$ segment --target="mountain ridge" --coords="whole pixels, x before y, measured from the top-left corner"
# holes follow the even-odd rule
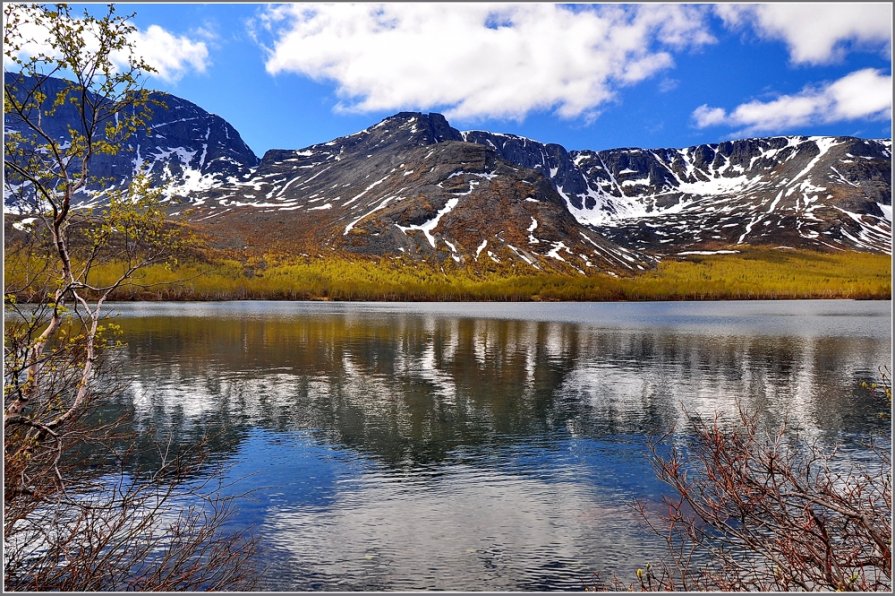
[[[336,146],[340,160],[346,149],[373,151],[457,142],[458,135],[464,142],[490,148],[495,157],[514,165],[539,172],[554,186],[568,212],[588,229],[632,249],[664,254],[742,244],[747,240],[833,250],[844,248],[890,252],[891,142],[847,137],[773,136],[673,149],[616,149],[600,151],[567,151],[559,144],[545,144],[516,135],[471,131],[444,134],[445,140],[423,138],[412,133],[434,116],[442,127],[446,122],[441,115],[406,112],[385,119],[359,133],[296,150],[280,150],[266,153],[261,163],[272,167],[278,161],[283,176],[288,175],[285,160],[305,159],[299,167],[324,166]],[[301,210],[301,196],[294,196],[287,209]],[[306,194],[309,200],[321,200],[322,188]],[[382,199],[388,186],[366,191]],[[826,168],[829,180],[819,181],[821,165]],[[298,175],[289,186],[303,187]],[[278,209],[274,203],[260,208]],[[275,189],[267,194],[284,195]]]
[[[117,155],[100,153],[92,156],[90,173],[95,178],[76,198],[81,205],[100,205],[107,191],[124,188],[139,173],[145,174],[154,182],[164,187],[164,196],[169,197],[208,188],[229,178],[241,176],[258,163],[258,158],[241,137],[238,131],[223,118],[206,111],[194,103],[165,92],[151,91],[149,97],[150,114],[147,127],[138,128]],[[65,103],[50,117],[41,119],[46,133],[58,140],[66,139],[68,127],[83,133],[83,127],[73,106]],[[42,107],[52,103],[59,92],[75,87],[69,80],[50,77],[44,80],[40,88],[47,95]],[[36,84],[33,78],[6,71],[4,75],[5,89],[20,96],[23,90]],[[31,198],[24,187],[11,192],[7,184],[4,188],[4,205],[8,208],[22,208]],[[33,138],[16,113],[4,113],[4,131],[24,133],[26,142]],[[95,102],[97,95],[90,93],[91,102]]]
[[[456,130],[440,113],[400,112],[356,133],[299,149],[270,149],[259,159],[226,121],[185,100],[164,94],[173,109],[156,115],[153,135],[136,138],[110,165],[98,164],[100,171],[116,172],[119,186],[143,166],[161,183],[168,183],[164,199],[174,215],[190,208],[190,221],[205,232],[216,246],[237,249],[275,247],[290,254],[346,254],[457,263],[480,269],[509,260],[536,270],[625,273],[649,269],[662,257],[711,252],[733,252],[750,245],[891,253],[891,141],[842,137],[777,135],[676,148],[644,149],[574,150],[512,134]],[[92,188],[82,199],[82,205],[102,202],[102,192]],[[4,188],[5,206],[16,205]]]

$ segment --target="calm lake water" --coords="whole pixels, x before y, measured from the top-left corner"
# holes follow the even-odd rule
[[[658,558],[662,546],[649,537],[631,506],[635,498],[656,504],[665,490],[655,479],[646,457],[648,437],[673,429],[681,441],[690,435],[689,415],[720,416],[733,424],[737,400],[772,422],[786,422],[803,438],[855,446],[873,434],[889,439],[889,422],[878,415],[889,406],[860,388],[861,382],[879,380],[878,367],[891,361],[891,302],[790,301],[705,303],[421,304],[243,302],[221,303],[139,303],[114,305],[127,345],[118,356],[130,388],[115,406],[133,410],[136,426],[187,443],[206,433],[211,438],[212,462],[223,465],[231,494],[241,494],[236,524],[260,535],[265,590],[578,590],[592,582],[596,571],[632,579],[635,568]]]

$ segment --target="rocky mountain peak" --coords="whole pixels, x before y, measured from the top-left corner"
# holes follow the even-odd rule
[[[437,113],[405,112],[400,112],[385,119],[375,126],[393,127],[397,130],[406,131],[413,135],[418,135],[431,143],[450,141],[462,141],[463,137],[459,131],[450,126],[446,118],[441,114]]]
[[[191,102],[167,93],[154,91],[149,94],[150,106],[149,127],[138,129],[116,155],[98,154],[91,160],[91,175],[99,180],[85,189],[79,198],[82,204],[102,203],[106,191],[125,188],[137,173],[145,174],[162,187],[167,198],[181,197],[190,200],[199,192],[246,174],[259,163],[258,158],[243,140],[237,130],[221,117],[210,113]],[[61,106],[50,116],[45,116],[57,94],[72,84],[62,79],[48,77],[40,85],[47,98],[40,108],[42,125],[46,133],[62,141],[68,138],[68,129],[83,130],[76,107],[68,103]],[[28,210],[33,192],[27,184],[16,186],[7,184],[4,188],[4,201],[7,207],[19,210]],[[4,77],[5,89],[20,96],[37,84],[35,79],[7,71]],[[4,113],[5,131],[17,131],[30,138],[34,135],[15,113]],[[98,99],[91,94],[91,104]]]

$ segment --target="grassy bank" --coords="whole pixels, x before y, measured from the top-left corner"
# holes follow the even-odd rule
[[[441,268],[386,259],[374,261],[339,258],[313,260],[273,259],[244,262],[236,260],[190,261],[171,268],[152,266],[138,273],[132,285],[122,288],[115,297],[121,300],[226,300],[241,299],[442,301],[465,300],[520,301],[562,301],[760,299],[826,298],[891,299],[891,256],[854,252],[832,253],[771,249],[754,249],[740,254],[692,256],[687,261],[665,259],[657,269],[634,276],[617,278],[607,274],[580,275],[534,274],[518,269],[482,273],[459,267]],[[6,265],[7,288],[23,280],[29,265],[8,258]],[[121,264],[108,263],[95,270],[91,282],[100,286],[120,271]]]

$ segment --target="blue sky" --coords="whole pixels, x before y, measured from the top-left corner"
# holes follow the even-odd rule
[[[680,147],[741,137],[783,134],[850,135],[872,138],[891,137],[891,4],[853,4],[716,6],[712,5],[486,5],[482,4],[346,5],[316,9],[301,5],[221,4],[121,4],[120,11],[136,12],[135,22],[146,39],[147,57],[165,64],[161,76],[152,76],[147,86],[171,92],[229,120],[258,155],[271,148],[299,148],[355,132],[403,109],[444,112],[455,128],[509,132],[572,149],[603,149],[619,147]]]

